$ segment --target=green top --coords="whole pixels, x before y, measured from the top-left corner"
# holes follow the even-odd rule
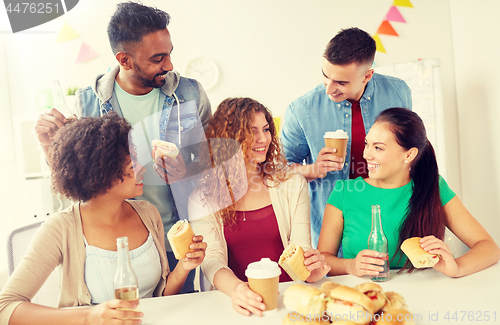
[[[393,257],[397,248],[399,233],[399,228],[406,214],[408,203],[412,193],[413,181],[401,187],[393,189],[387,189],[375,187],[368,184],[363,178],[359,177],[355,179],[345,180],[338,180],[335,185],[334,189],[330,195],[327,203],[336,207],[343,212],[344,226],[342,240],[342,246],[344,258],[351,259],[355,258],[360,251],[368,248],[368,238],[371,231],[371,205],[380,205],[382,223],[382,227],[388,241],[389,259]],[[440,175],[439,182],[439,187],[441,200],[443,206],[453,198],[455,194],[449,187],[444,179]],[[390,265],[391,268],[398,268],[402,267],[407,258],[402,258],[400,263],[397,263],[399,256],[393,259]]]

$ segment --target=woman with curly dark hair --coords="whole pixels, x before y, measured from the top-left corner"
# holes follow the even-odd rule
[[[138,278],[140,298],[175,294],[180,291],[189,272],[202,262],[206,246],[201,236],[194,236],[192,247],[195,251],[179,262],[176,268],[170,272],[165,252],[163,223],[157,209],[147,201],[127,200],[142,194],[144,169],[136,162],[133,146],[129,139],[131,127],[126,120],[113,113],[97,118],[84,118],[62,128],[57,133],[49,149],[48,157],[51,169],[54,190],[79,203],[49,217],[36,233],[24,257],[4,287],[0,296],[0,324],[140,324],[143,313],[134,310],[138,304],[138,300],[128,301],[114,299],[113,281],[117,266],[116,238],[127,236],[129,242],[131,265]],[[97,304],[94,308],[58,309],[33,304],[29,302],[53,270],[59,266],[60,282],[59,308]]]
[[[269,110],[257,101],[249,98],[229,98],[221,102],[207,128],[206,136],[209,141],[208,154],[202,156],[202,165],[207,167],[202,177],[200,188],[191,194],[189,201],[189,216],[196,233],[203,234],[208,246],[202,268],[205,275],[214,286],[231,297],[233,308],[243,315],[257,314],[261,315],[265,307],[260,296],[249,289],[244,272],[248,264],[266,257],[277,262],[285,247],[290,243],[298,244],[304,249],[305,265],[312,272],[306,281],[313,282],[323,278],[329,269],[317,250],[311,249],[310,226],[310,204],[306,180],[299,174],[288,174],[287,166],[277,134],[276,126]],[[290,277],[283,270],[279,281],[291,281]]]

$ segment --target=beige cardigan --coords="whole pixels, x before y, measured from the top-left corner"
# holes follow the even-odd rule
[[[303,247],[304,251],[311,248],[310,225],[310,201],[306,179],[301,174],[291,174],[290,178],[276,187],[270,187],[269,191],[273,208],[275,213],[282,242],[285,248],[291,242],[297,244]],[[207,213],[207,209],[203,205],[199,190],[192,193],[189,199],[189,218],[193,229],[196,234],[203,235],[204,240],[207,244],[206,255],[201,267],[204,274],[213,286],[213,278],[217,271],[223,268],[228,268],[227,246],[224,235],[223,225],[213,214]]]
[[[59,266],[59,278],[60,288],[58,308],[91,305],[91,296],[84,280],[84,270],[86,255],[80,212],[80,204],[78,203],[66,209],[49,217],[41,226],[34,236],[22,260],[9,278],[0,295],[0,325],[8,324],[12,313],[21,302],[29,302],[34,296],[55,268]],[[133,207],[152,236],[160,255],[160,261],[162,269],[162,276],[154,292],[154,296],[161,296],[166,282],[166,278],[169,272],[169,267],[165,252],[163,223],[158,211],[153,205],[145,201],[126,200]]]

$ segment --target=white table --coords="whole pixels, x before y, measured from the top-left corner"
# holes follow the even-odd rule
[[[485,325],[500,324],[500,264],[496,264],[480,272],[461,278],[450,278],[432,269],[421,270],[410,274],[406,273],[398,274],[392,271],[390,280],[384,283],[380,283],[385,291],[396,291],[405,297],[410,311],[416,318],[418,325],[467,324],[481,324]],[[260,318],[256,316],[242,316],[232,309],[230,298],[219,291],[215,291],[146,299],[141,300],[141,309],[144,313],[143,324],[149,325],[198,324],[229,324],[233,325],[256,324],[281,324],[283,318],[289,311],[284,307],[282,295],[286,288],[295,282],[280,283],[280,297],[278,311],[274,314]],[[360,278],[353,276],[330,277],[311,285],[318,288],[324,281],[333,281],[343,285],[352,286],[370,280],[366,278]],[[489,321],[486,320],[489,315]]]

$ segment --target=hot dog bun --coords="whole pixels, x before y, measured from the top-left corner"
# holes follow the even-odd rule
[[[390,291],[391,292],[386,292],[384,293],[387,300],[386,304],[382,307],[382,312],[387,312],[394,309],[402,309],[407,310],[408,308],[405,298],[403,296],[396,292]]]
[[[421,248],[419,240],[422,238],[420,237],[413,237],[405,240],[401,245],[401,249],[406,255],[409,259],[415,268],[427,268],[433,266],[439,262],[439,255],[430,254]]]
[[[289,244],[285,249],[279,259],[278,263],[288,274],[294,281],[304,281],[308,278],[311,273],[304,264],[304,252],[301,246],[296,244]]]
[[[313,287],[303,284],[293,284],[287,288],[283,294],[283,303],[287,309],[303,315],[315,315],[313,314],[322,315],[326,308],[326,301],[324,300],[324,296],[321,291]]]
[[[369,322],[373,316],[375,309],[370,298],[356,289],[341,285],[331,290],[330,295],[331,300],[327,302],[326,309],[327,311],[334,320],[345,319],[351,320],[358,324],[365,324]],[[354,319],[349,316],[351,315],[356,315]]]
[[[186,220],[178,220],[170,229],[167,234],[167,238],[171,246],[176,259],[180,260],[185,258],[187,253],[194,251],[188,247],[193,243],[192,239],[195,234],[194,233],[188,221]]]
[[[324,296],[329,296],[332,289],[336,288],[336,287],[340,286],[340,284],[335,282],[329,281],[327,281],[322,284],[320,288],[321,292],[322,292],[326,295]]]
[[[379,311],[386,303],[386,298],[382,292],[383,290],[381,286],[375,283],[371,282],[365,282],[354,286],[354,290],[355,289],[363,293],[369,297],[373,303],[374,311]]]
[[[156,148],[155,154],[155,158],[166,156],[171,158],[175,160],[177,156],[179,153],[179,151],[177,147],[174,143],[167,142],[162,140],[157,139],[152,141],[152,145],[155,150]]]

